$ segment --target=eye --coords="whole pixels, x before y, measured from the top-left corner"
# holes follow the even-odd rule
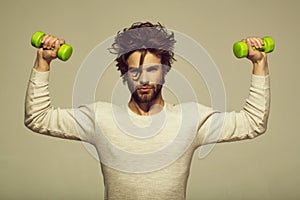
[[[134,74],[138,73],[139,69],[137,68],[130,68],[129,71],[130,73]]]
[[[147,71],[150,72],[154,72],[158,70],[159,66],[151,66],[147,68]]]

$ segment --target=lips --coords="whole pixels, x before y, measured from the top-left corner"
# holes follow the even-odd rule
[[[139,90],[139,91],[143,93],[147,93],[151,91],[153,88],[148,86],[143,86],[137,89]]]

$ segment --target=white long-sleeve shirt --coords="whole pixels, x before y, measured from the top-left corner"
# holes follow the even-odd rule
[[[84,141],[94,145],[98,153],[101,164],[105,188],[105,199],[130,199],[134,200],[141,199],[145,200],[150,199],[174,199],[178,200],[185,199],[190,166],[194,151],[202,145],[214,143],[250,139],[260,135],[266,131],[270,104],[270,97],[269,76],[260,76],[252,75],[250,90],[245,106],[238,112],[219,112],[197,103],[185,103],[178,105],[166,104],[161,112],[150,116],[141,116],[134,113],[127,106],[123,107],[100,101],[90,105],[84,105],[77,108],[65,109],[56,108],[51,105],[49,86],[49,72],[38,72],[33,68],[28,86],[25,103],[25,125],[35,132],[57,137]]]

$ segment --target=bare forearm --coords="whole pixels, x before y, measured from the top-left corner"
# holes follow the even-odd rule
[[[256,62],[253,62],[253,73],[254,75],[263,76],[267,76],[269,73],[269,71],[267,59],[266,57],[261,60]]]
[[[41,72],[45,72],[50,70],[50,62],[49,62],[43,58],[42,53],[43,53],[42,51],[44,50],[40,49],[39,49],[37,53],[37,56],[34,64],[34,68],[38,71]]]

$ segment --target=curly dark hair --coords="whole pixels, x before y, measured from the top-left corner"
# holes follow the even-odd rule
[[[161,63],[164,67],[164,73],[166,73],[170,70],[172,62],[176,60],[174,57],[174,52],[173,52],[175,41],[173,32],[168,32],[165,27],[158,22],[157,24],[153,24],[149,22],[136,22],[128,28],[124,28],[123,31],[119,31],[115,37],[114,42],[109,50],[112,54],[117,54],[117,58],[114,60],[117,62],[116,67],[121,72],[121,76],[127,73],[128,69],[127,59],[133,52],[137,51],[141,51],[140,65],[142,65],[145,55],[148,51],[161,58]]]

